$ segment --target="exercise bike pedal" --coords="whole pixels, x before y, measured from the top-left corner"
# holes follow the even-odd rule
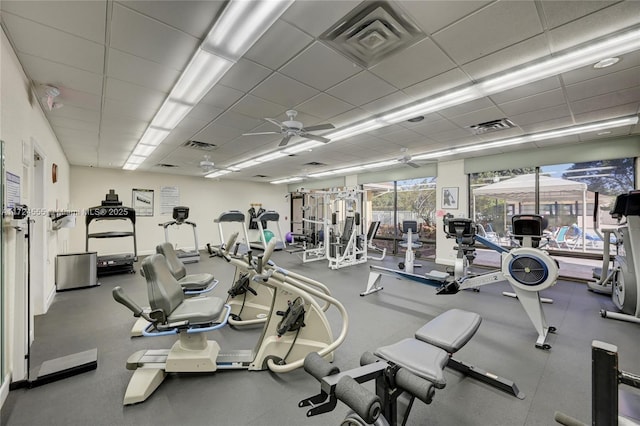
[[[548,332],[551,333],[556,333],[557,329],[557,328],[553,326],[549,326],[548,328]]]
[[[538,349],[547,350],[549,350],[553,347],[549,344],[545,343],[546,344],[537,344],[534,346]]]

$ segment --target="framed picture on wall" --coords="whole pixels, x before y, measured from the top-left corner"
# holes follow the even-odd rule
[[[132,206],[136,212],[136,216],[154,216],[154,191],[149,189],[132,189]]]
[[[442,209],[450,209],[454,210],[458,209],[458,205],[459,187],[445,187],[442,191]]]

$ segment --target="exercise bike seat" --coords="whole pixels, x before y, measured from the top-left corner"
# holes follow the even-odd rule
[[[412,373],[434,384],[435,387],[440,389],[445,387],[446,381],[444,374],[444,369],[447,364],[450,355],[445,351],[437,347],[413,338],[407,338],[394,344],[379,348],[373,353],[377,356],[385,360],[393,363],[408,370]]]
[[[166,242],[156,246],[156,252],[163,255],[168,263],[169,269],[175,278],[184,290],[192,291],[205,290],[215,279],[213,275],[208,273],[191,274],[187,275],[185,266],[178,257],[171,243]]]
[[[442,349],[451,354],[455,353],[460,349],[471,339],[478,329],[482,320],[478,314],[458,309],[451,309],[441,314],[434,318],[415,332],[415,338],[421,341]]]

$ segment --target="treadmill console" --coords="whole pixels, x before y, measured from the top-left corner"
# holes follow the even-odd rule
[[[416,234],[418,231],[418,225],[417,221],[409,220],[411,221],[403,221],[402,224],[402,233],[405,234],[409,232],[410,229],[412,233]]]
[[[628,196],[626,201],[625,216],[640,216],[640,190],[638,190],[629,192]]]
[[[122,206],[122,202],[120,201],[118,196],[113,189],[110,189],[108,194],[105,195],[105,199],[101,203],[102,206]]]
[[[449,237],[464,237],[466,238],[475,236],[476,229],[471,219],[463,218],[452,218],[447,221],[445,225],[445,231]]]
[[[612,210],[610,212],[611,217],[618,220],[622,218],[626,214],[627,206],[627,201],[630,194],[621,194],[617,196]]]
[[[173,208],[173,219],[179,224],[183,223],[188,217],[189,215],[189,207],[183,206],[178,206]]]

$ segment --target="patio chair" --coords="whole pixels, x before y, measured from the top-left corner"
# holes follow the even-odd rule
[[[555,234],[551,235],[549,239],[549,247],[553,248],[566,249],[574,249],[579,239],[569,238],[567,235],[571,228],[572,227],[566,225],[561,227],[557,230]]]

